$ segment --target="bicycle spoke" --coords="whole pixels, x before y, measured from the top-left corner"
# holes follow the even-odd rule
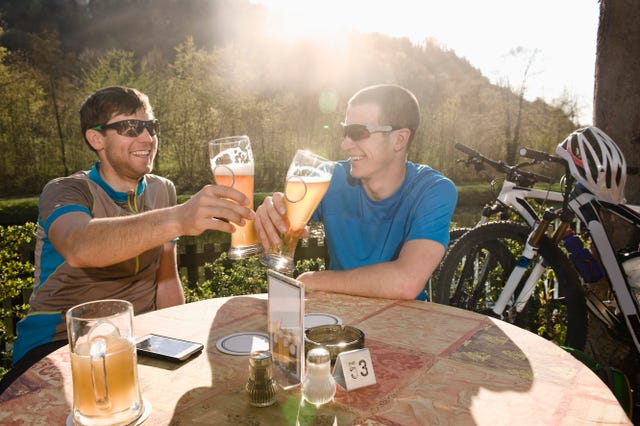
[[[458,278],[454,284],[454,293],[450,301],[451,305],[456,306],[463,306],[461,299],[464,295],[464,290],[467,285],[469,281],[473,282],[473,277],[476,261],[475,255],[470,253],[463,258],[463,263],[462,270]]]

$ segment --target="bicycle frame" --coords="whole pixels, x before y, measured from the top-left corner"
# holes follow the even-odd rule
[[[638,303],[632,292],[626,275],[611,243],[600,214],[600,209],[604,209],[612,213],[636,227],[640,229],[640,215],[632,207],[625,205],[616,205],[600,201],[591,193],[583,192],[572,197],[569,201],[569,206],[587,227],[597,250],[614,293],[618,307],[621,312],[638,351],[640,352],[640,319],[638,313]]]
[[[484,211],[478,225],[486,223],[489,219],[499,208],[504,206],[514,208],[520,217],[535,231],[540,218],[535,210],[527,200],[532,199],[562,203],[565,198],[561,192],[519,186],[511,181],[505,180],[493,206],[492,211]],[[537,253],[537,248],[527,241],[516,267],[510,276],[501,294],[492,309],[495,314],[501,316],[522,277],[530,265],[531,261]],[[546,268],[541,258],[535,266],[518,298],[515,303],[516,311],[521,312],[524,308],[526,303],[533,293],[535,285]],[[557,294],[557,288],[553,291]]]
[[[546,201],[551,201],[561,203],[563,200],[563,196],[560,192],[519,186],[515,183],[509,180],[505,180],[499,193],[494,202],[494,207],[497,202],[500,205],[514,208],[520,217],[526,221],[528,225],[533,227],[539,219],[538,214],[526,199],[534,199]],[[478,224],[479,225],[487,222],[491,216],[495,211],[490,214],[483,214]]]
[[[541,221],[534,224],[516,265],[510,275],[503,290],[500,294],[492,309],[495,314],[502,315],[508,303],[525,273],[528,269],[533,258],[537,256],[540,240],[547,231],[551,221],[556,219],[556,215],[550,212],[545,212]],[[517,298],[514,304],[517,312],[521,312],[532,294],[539,279],[546,268],[542,258],[539,258]],[[563,223],[557,230],[553,238],[557,238],[558,232],[565,232],[567,224]],[[554,292],[557,294],[557,287]]]

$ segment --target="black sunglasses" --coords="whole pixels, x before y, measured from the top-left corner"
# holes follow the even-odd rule
[[[339,123],[343,128],[343,136],[349,138],[353,141],[357,141],[365,139],[369,137],[373,133],[387,133],[400,128],[395,126],[388,125],[384,126],[376,126],[365,124],[353,124]]]
[[[91,128],[92,130],[103,131],[101,130],[114,129],[120,136],[135,137],[139,136],[146,128],[152,137],[158,135],[160,132],[159,120],[155,119],[146,121],[134,119],[129,119],[107,124],[95,126]]]

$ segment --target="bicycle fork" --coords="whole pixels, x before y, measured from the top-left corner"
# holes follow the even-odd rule
[[[539,248],[542,237],[546,234],[551,222],[557,218],[557,214],[550,210],[546,210],[541,221],[535,227],[528,238],[522,253],[516,265],[510,275],[505,286],[493,308],[493,312],[497,315],[502,316],[507,305],[512,298],[522,278],[536,256]],[[514,305],[517,313],[522,312],[533,293],[538,282],[543,273],[546,268],[543,257],[539,257],[516,299]],[[554,243],[558,243],[566,231],[574,215],[564,209],[560,216],[561,221],[552,238]]]

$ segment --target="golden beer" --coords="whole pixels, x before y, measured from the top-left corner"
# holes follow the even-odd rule
[[[240,174],[234,173],[234,175],[228,172],[226,168],[222,167],[217,167],[214,172],[215,174],[215,180],[218,185],[231,186],[243,193],[250,201],[249,208],[253,210],[254,206],[253,200],[254,184],[254,174]],[[241,247],[252,246],[258,243],[258,239],[254,227],[254,221],[250,220],[246,220],[246,224],[243,226],[233,223],[237,230],[231,236],[231,247]]]
[[[243,193],[250,201],[249,207],[253,210],[254,176],[254,164],[250,141],[247,136],[233,136],[217,139],[209,142],[210,165],[216,184],[233,187]],[[236,229],[231,235],[231,245],[227,255],[231,259],[242,259],[260,253],[262,249],[255,230],[253,221],[247,220],[244,227],[234,223]]]
[[[330,182],[330,176],[326,177],[302,177],[290,180],[285,185],[285,199],[286,217],[289,223],[289,230],[284,234],[282,246],[277,249],[282,254],[292,256],[298,241],[302,234],[307,223],[326,192]]]
[[[115,424],[121,422],[127,423],[133,421],[141,415],[144,409],[139,389],[137,383],[137,357],[134,343],[122,337],[111,335],[97,337],[106,341],[106,349],[104,357],[94,355],[93,361],[90,355],[90,342],[79,343],[70,355],[72,371],[74,417],[84,424],[102,424],[106,420]]]

